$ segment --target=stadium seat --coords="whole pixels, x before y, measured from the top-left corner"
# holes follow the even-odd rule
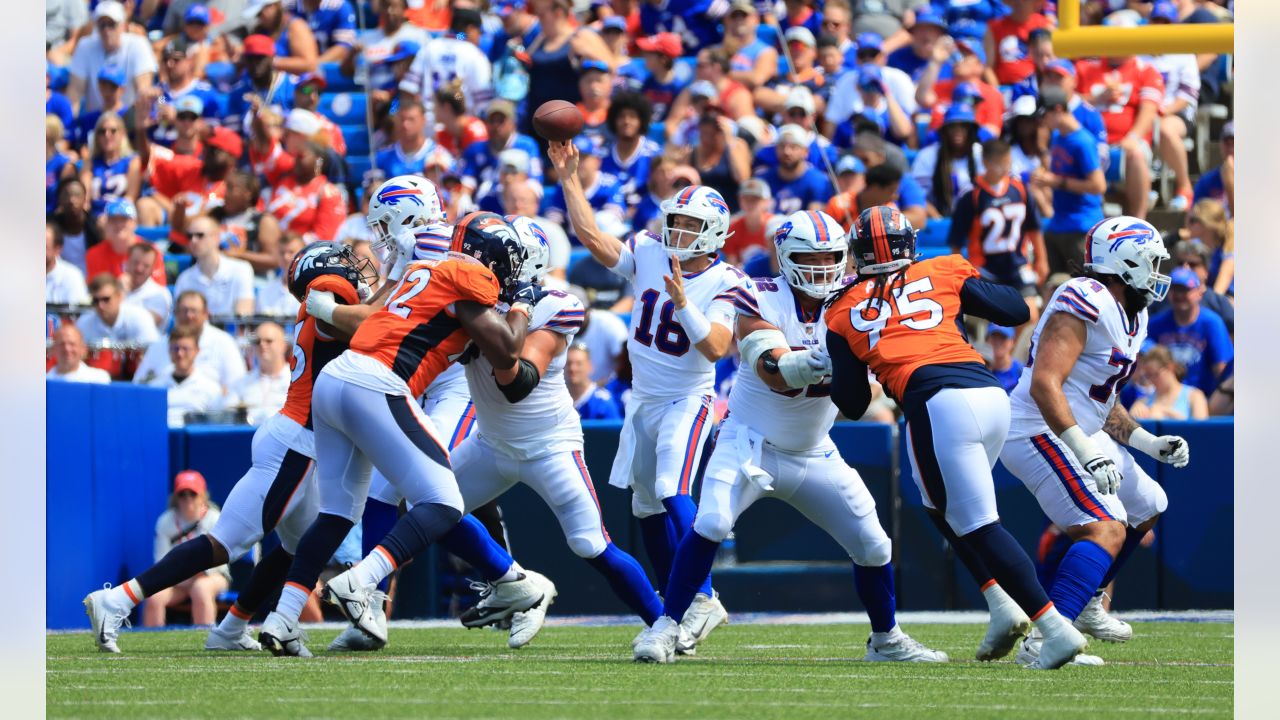
[[[340,126],[363,126],[366,121],[366,115],[367,95],[362,92],[339,92],[337,93],[326,93],[322,95],[318,108],[319,112]]]
[[[365,173],[372,168],[372,164],[367,154],[354,154],[349,151],[346,161],[348,169],[348,177],[351,183],[358,185],[362,183]]]
[[[154,242],[166,240],[169,236],[170,228],[166,225],[161,226],[147,227],[137,227],[136,234],[141,238],[150,242]]]
[[[192,265],[193,258],[187,254],[170,254],[166,253],[164,256],[164,262],[167,276],[171,278],[175,278],[183,271]]]
[[[341,130],[346,143],[348,162],[350,161],[350,157],[356,155],[367,155],[370,148],[370,144],[369,135],[366,127],[362,124],[358,126],[353,125],[345,126],[341,126]]]
[[[339,63],[324,63],[320,65],[320,70],[324,77],[327,85],[326,91],[331,93],[346,92],[357,92],[361,90],[360,86],[356,84],[355,80],[342,74]]]
[[[580,247],[576,247],[572,249],[567,268],[566,269],[566,276],[570,273],[575,265],[579,262],[590,256],[590,252],[586,248]]]
[[[950,218],[935,218],[929,220],[925,228],[917,234],[917,247],[941,248],[945,251],[947,247],[947,237],[950,231],[951,223]]]

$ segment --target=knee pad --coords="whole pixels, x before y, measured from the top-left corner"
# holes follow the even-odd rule
[[[579,557],[586,559],[595,558],[605,551],[607,545],[602,538],[598,538],[587,536],[572,536],[567,539],[569,547],[573,553]]]
[[[659,499],[646,496],[636,491],[633,487],[632,500],[632,511],[634,516],[641,519],[655,515],[665,513],[666,509]]]
[[[879,567],[890,562],[892,555],[892,543],[890,539],[877,522],[875,526],[875,532],[864,532],[860,538],[862,545],[853,552],[849,553],[854,563],[867,567]]]
[[[699,513],[694,522],[694,531],[706,539],[715,542],[722,542],[733,528],[732,518],[723,514],[710,512],[712,513]]]

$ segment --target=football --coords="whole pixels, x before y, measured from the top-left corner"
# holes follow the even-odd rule
[[[535,112],[532,121],[535,130],[544,138],[550,141],[567,141],[572,139],[580,133],[584,125],[585,120],[582,114],[574,104],[561,100],[553,100],[542,104]]]

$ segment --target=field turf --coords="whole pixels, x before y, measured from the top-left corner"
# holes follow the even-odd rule
[[[1093,644],[1091,649],[1109,662],[1102,668],[1069,667],[1057,672],[1027,671],[1007,661],[993,664],[968,661],[985,628],[975,624],[903,624],[914,637],[953,656],[952,664],[937,666],[861,663],[866,625],[731,625],[717,630],[695,656],[671,666],[634,665],[630,660],[631,627],[548,626],[532,645],[520,651],[507,650],[504,635],[487,630],[392,627],[391,646],[377,654],[328,654],[322,650],[338,631],[311,629],[309,646],[318,653],[315,659],[274,658],[265,653],[210,653],[202,650],[203,631],[121,632],[122,656],[98,654],[88,634],[55,634],[47,636],[46,693],[48,717],[327,717],[349,720],[389,717],[456,718],[719,718],[772,717],[993,718],[1230,717],[1233,709],[1233,624],[1209,622],[1135,622],[1135,639],[1126,645]]]

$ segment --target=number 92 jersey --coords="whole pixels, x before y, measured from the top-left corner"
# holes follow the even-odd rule
[[[845,338],[854,354],[871,368],[891,396],[899,401],[903,400],[911,375],[922,366],[958,363],[983,363],[981,356],[972,348],[962,330],[961,292],[966,281],[979,276],[979,272],[960,255],[948,255],[912,263],[901,275],[890,278],[884,292],[887,302],[877,300],[875,279],[862,280],[848,289],[825,313],[828,328]]]
[[[637,301],[630,318],[628,348],[633,374],[633,396],[640,400],[681,398],[713,394],[715,366],[697,350],[674,315],[675,307],[665,290],[664,277],[671,275],[671,260],[660,237],[646,231],[636,232],[625,245],[612,271],[632,281]],[[739,270],[716,257],[709,267],[697,273],[683,274],[683,285],[687,302],[702,311],[709,321],[733,329],[737,311],[759,314],[748,277]]]
[[[1085,434],[1092,435],[1101,430],[1117,396],[1133,371],[1135,362],[1147,335],[1148,312],[1144,309],[1132,323],[1119,303],[1101,283],[1081,276],[1062,284],[1051,298],[1032,335],[1031,356],[1011,396],[1012,423],[1009,437],[1022,438],[1047,432],[1047,425],[1030,392],[1035,355],[1042,331],[1053,315],[1064,312],[1083,320],[1087,335],[1085,346],[1065,382],[1063,389],[1076,422]]]
[[[830,384],[825,382],[783,392],[776,391],[767,386],[754,369],[741,366],[728,398],[728,412],[740,422],[763,436],[766,442],[782,450],[796,452],[810,451],[824,442],[836,416],[836,407],[830,400]],[[755,278],[753,282],[759,313],[742,312],[746,315],[756,315],[781,331],[792,349],[826,349],[826,332],[822,308],[814,315],[806,317],[785,279],[781,276],[774,278]]]

